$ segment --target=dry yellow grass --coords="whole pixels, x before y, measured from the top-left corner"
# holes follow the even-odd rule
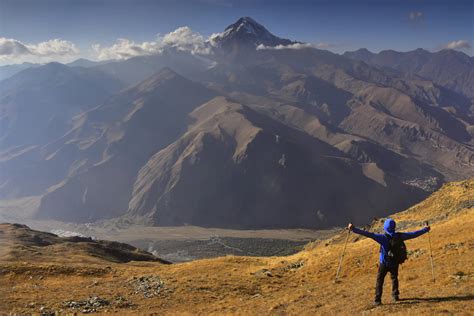
[[[0,310],[5,312],[28,313],[38,312],[41,306],[45,306],[47,310],[73,312],[62,305],[65,300],[80,300],[92,296],[99,296],[112,301],[119,295],[134,303],[132,307],[119,307],[116,303],[104,308],[101,312],[183,315],[209,314],[214,315],[236,314],[241,315],[269,314],[276,315],[306,315],[393,314],[416,315],[449,314],[474,315],[474,213],[472,208],[474,199],[474,179],[448,184],[425,201],[404,212],[394,215],[395,219],[411,230],[419,227],[424,220],[431,219],[431,236],[436,272],[436,283],[432,283],[427,234],[407,242],[407,247],[414,252],[400,270],[400,288],[402,301],[395,304],[389,303],[390,283],[387,276],[382,306],[374,308],[372,304],[378,257],[378,245],[372,240],[351,235],[338,284],[333,283],[338,261],[345,237],[344,231],[330,239],[310,244],[304,251],[289,257],[256,258],[231,256],[171,265],[146,262],[136,262],[121,264],[89,259],[87,264],[81,263],[80,255],[75,257],[74,262],[65,264],[62,257],[52,256],[47,261],[22,259],[2,262],[0,268]],[[146,298],[141,294],[135,294],[130,285],[131,278],[145,275],[158,275],[165,283],[167,288],[155,297]]]

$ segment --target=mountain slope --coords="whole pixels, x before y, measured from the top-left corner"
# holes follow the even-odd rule
[[[402,208],[425,195],[422,191],[403,184],[395,178],[385,175],[383,185],[366,176],[364,167],[351,160],[343,153],[319,140],[271,120],[248,107],[220,97],[199,107],[189,115],[195,121],[182,137],[153,156],[138,173],[129,207],[129,215],[150,218],[153,224],[168,226],[188,224],[201,226],[254,228],[259,227],[326,227],[337,224],[339,217],[364,213],[363,217],[369,219],[387,209]],[[391,197],[404,194],[404,201],[397,201]],[[336,196],[342,197],[336,202]]]
[[[165,68],[141,83],[116,95],[100,106],[77,117],[77,126],[66,136],[45,148],[52,155],[47,158],[66,167],[63,181],[48,190],[41,200],[37,216],[41,218],[53,218],[78,221],[89,221],[101,218],[108,218],[122,214],[127,208],[133,182],[139,169],[153,153],[166,146],[185,130],[187,119],[186,115],[196,107],[214,96],[213,92]]]
[[[253,227],[325,227],[341,224],[341,216],[381,216],[420,200],[445,182],[474,176],[474,120],[469,99],[451,88],[403,71],[367,63],[276,37],[253,19],[241,18],[211,40],[213,54],[205,56],[170,48],[156,55],[142,56],[86,68],[52,64],[18,74],[38,73],[23,80],[10,79],[8,91],[55,89],[63,83],[78,83],[80,96],[65,89],[63,96],[52,93],[51,106],[38,106],[33,102],[24,102],[23,111],[16,111],[9,94],[2,100],[7,110],[0,115],[6,121],[0,159],[0,197],[13,206],[19,197],[34,202],[29,214],[42,219],[87,222],[124,216],[126,222],[144,221],[156,225],[186,225]],[[97,91],[110,75],[129,83],[140,82],[105,98]],[[58,120],[54,113],[65,108],[71,108]],[[390,54],[388,60],[394,62],[406,55]],[[427,52],[417,51],[405,59],[410,60]],[[96,75],[100,73],[104,82],[94,86]],[[417,57],[416,68],[423,68],[424,59]],[[361,51],[361,58],[371,58],[371,52]],[[16,93],[19,100],[26,94]],[[409,63],[402,58],[399,65]],[[172,65],[175,69],[160,67]]]
[[[41,65],[39,64],[25,62],[21,64],[18,64],[6,65],[0,66],[0,80],[3,80],[9,78],[18,73],[26,69],[33,67],[38,67]]]
[[[122,84],[115,78],[95,69],[78,68],[71,68],[58,63],[50,63],[46,65],[27,69],[2,82],[0,92],[0,107],[1,111],[0,118],[0,146],[3,151],[11,147],[44,144],[61,136],[70,128],[70,120],[73,116],[93,107],[102,102],[110,95],[122,88]]]
[[[469,315],[474,298],[472,291],[473,265],[473,215],[474,183],[473,179],[460,182],[448,184],[425,201],[401,213],[393,214],[402,231],[422,228],[424,220],[430,220],[431,228],[430,237],[435,265],[436,283],[432,284],[429,255],[429,244],[427,235],[408,241],[409,259],[400,269],[401,301],[395,304],[389,303],[389,286],[385,287],[382,307],[372,308],[373,290],[378,257],[378,247],[372,240],[351,235],[343,262],[339,283],[333,282],[347,232],[343,231],[326,240],[317,241],[298,254],[286,257],[237,257],[233,256],[169,265],[150,263],[107,264],[110,268],[105,271],[103,265],[77,263],[66,270],[61,268],[60,262],[65,257],[57,256],[51,260],[27,262],[13,261],[1,261],[0,292],[5,299],[0,302],[0,310],[7,312],[28,313],[44,310],[53,311],[61,309],[71,311],[71,307],[65,307],[64,302],[72,300],[83,300],[90,296],[98,296],[111,302],[108,306],[99,306],[99,310],[120,313],[158,312],[168,314],[245,314],[250,315],[283,314],[313,315],[318,314],[406,314],[429,315],[441,313]],[[160,293],[153,298],[144,296],[142,291],[135,292],[134,281],[158,278],[163,281]],[[132,304],[121,305],[117,302],[118,295],[124,301]],[[373,226],[379,230],[382,223],[378,220]],[[82,273],[87,268],[90,274]]]
[[[472,58],[461,52],[447,49],[432,53],[422,49],[406,52],[398,52],[391,50],[386,50],[376,54],[372,53],[365,49],[361,49],[356,51],[343,53],[346,57],[363,61],[369,64],[396,70],[408,76],[417,76],[428,79],[442,86],[464,95],[472,99],[474,96],[474,64]]]
[[[163,68],[169,68],[186,77],[193,79],[201,72],[205,71],[208,67],[212,66],[212,60],[208,60],[208,56],[198,56],[186,51],[181,51],[173,48],[163,49],[161,53],[154,55],[137,56],[121,61],[112,61],[95,67],[95,68],[119,79],[123,82],[129,85],[135,85],[156,73]]]
[[[272,115],[282,109],[281,104],[286,104],[300,108],[307,117],[316,116],[321,123],[333,133],[338,130],[338,142],[362,138],[403,156],[413,158],[429,165],[438,175],[433,174],[439,181],[461,179],[467,168],[467,176],[471,176],[473,151],[472,117],[464,112],[467,104],[465,99],[453,97],[444,89],[426,80],[408,80],[393,76],[363,63],[351,61],[338,55],[310,48],[295,50],[283,50],[262,52],[267,62],[237,67],[221,65],[208,71],[206,80],[213,86],[243,103],[256,105],[265,111],[275,119],[281,120],[282,115]],[[330,140],[323,133],[313,136],[337,146],[337,141]],[[419,178],[421,173],[410,178]]]
[[[63,264],[67,262],[80,262],[84,263],[88,261],[95,263],[114,262],[120,263],[134,261],[154,261],[162,263],[168,263],[160,259],[145,251],[123,243],[91,239],[93,238],[75,236],[71,237],[60,237],[54,234],[37,231],[31,229],[25,225],[4,223],[0,225],[0,243],[2,250],[0,255],[3,261],[15,261],[20,260],[33,261],[53,261],[57,260]]]

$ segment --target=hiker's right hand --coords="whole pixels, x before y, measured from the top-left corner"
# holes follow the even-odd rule
[[[347,227],[348,230],[351,231],[353,227],[353,224],[351,223],[349,223]]]

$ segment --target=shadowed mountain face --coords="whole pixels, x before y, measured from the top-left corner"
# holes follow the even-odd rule
[[[86,68],[52,64],[22,72],[7,80],[2,90],[2,118],[10,123],[2,131],[2,149],[0,159],[0,197],[10,199],[36,195],[40,201],[32,214],[38,218],[85,222],[117,217],[157,225],[191,225],[248,228],[281,227],[330,227],[354,218],[366,220],[415,203],[447,181],[474,176],[474,120],[466,82],[470,77],[462,76],[454,80],[456,88],[443,80],[451,75],[443,70],[436,76],[421,75],[429,60],[441,64],[438,54],[451,56],[449,50],[433,54],[420,50],[408,53],[391,53],[378,64],[374,62],[376,55],[364,50],[343,56],[303,46],[284,47],[297,43],[276,37],[251,18],[242,18],[208,41],[213,53],[204,57],[171,50],[155,56],[143,56]],[[48,134],[51,124],[47,117],[55,117],[61,112],[61,125]],[[19,101],[34,90],[36,103]],[[115,93],[121,82],[138,83]],[[24,127],[35,122],[35,130],[43,132],[33,133]],[[34,113],[43,119],[36,123],[29,113]],[[463,54],[453,53],[457,60],[464,60]],[[77,90],[67,91],[72,84]],[[46,72],[40,76],[33,71]]]
[[[404,207],[423,194],[421,190],[413,189],[394,179],[389,179],[391,189],[403,192],[408,198],[403,201],[394,201],[389,188],[366,177],[362,166],[346,158],[345,154],[323,142],[273,120],[245,106],[234,103],[224,98],[216,98],[193,111],[190,115],[194,122],[182,138],[152,156],[138,174],[131,200],[129,214],[151,216],[153,223],[160,225],[180,225],[187,222],[202,226],[263,227],[310,227],[337,224],[337,216],[350,217],[353,211],[368,219],[374,216],[372,205],[384,205],[383,207]]]
[[[136,86],[123,91],[110,99],[102,105],[76,118],[77,126],[59,141],[44,148],[50,154],[68,168],[62,170],[65,179],[43,196],[37,216],[64,220],[87,221],[119,215],[126,211],[134,179],[138,170],[153,153],[169,144],[184,132],[188,121],[187,114],[214,95],[210,90],[186,79],[168,69],[164,69]],[[64,164],[64,156],[71,160]]]

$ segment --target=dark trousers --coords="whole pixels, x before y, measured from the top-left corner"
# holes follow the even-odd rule
[[[390,272],[392,284],[392,297],[394,297],[398,298],[399,294],[398,271],[398,265],[388,267],[381,263],[380,262],[377,275],[375,300],[376,302],[380,302],[381,300],[383,289],[384,280],[387,273]]]

